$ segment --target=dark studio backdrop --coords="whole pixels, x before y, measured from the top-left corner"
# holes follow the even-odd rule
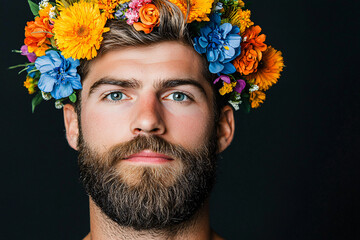
[[[227,239],[360,239],[359,224],[359,106],[359,30],[358,7],[351,1],[287,1],[283,0],[263,1],[252,0],[252,21],[261,26],[269,44],[283,52],[286,67],[279,82],[267,92],[267,99],[261,108],[248,114],[236,112],[236,135],[231,147],[220,156],[217,184],[211,197],[211,220],[213,228]],[[0,23],[1,45],[1,165],[0,169],[1,183],[0,202],[1,210],[0,239],[58,240],[71,239],[81,239],[89,232],[88,199],[78,180],[77,154],[67,145],[61,111],[54,109],[53,102],[41,104],[33,115],[31,111],[31,99],[23,85],[25,74],[18,76],[16,70],[7,70],[8,66],[26,62],[26,58],[10,52],[23,44],[25,23],[34,19],[25,0],[1,1]]]

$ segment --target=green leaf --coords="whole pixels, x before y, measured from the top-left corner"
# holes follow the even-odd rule
[[[39,10],[39,5],[35,3],[30,0],[28,0],[29,5],[32,12],[34,16],[40,15],[38,14]]]
[[[34,113],[36,106],[40,104],[42,101],[43,100],[41,92],[39,92],[32,100],[32,113]]]
[[[76,102],[77,98],[76,94],[74,91],[69,97],[70,101],[74,103]]]

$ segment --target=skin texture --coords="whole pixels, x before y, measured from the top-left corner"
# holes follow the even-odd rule
[[[209,129],[216,127],[218,138],[218,151],[221,152],[228,147],[233,138],[234,130],[234,120],[232,107],[227,106],[222,109],[220,120],[217,126],[214,126],[213,113],[213,93],[209,82],[203,77],[200,57],[193,48],[177,42],[162,42],[162,43],[141,47],[130,47],[111,51],[93,61],[89,73],[83,83],[81,110],[81,123],[84,140],[92,148],[100,153],[104,153],[113,145],[130,140],[140,134],[154,134],[173,144],[178,144],[187,149],[193,149],[209,137]],[[106,239],[221,239],[211,231],[209,223],[209,211],[207,203],[199,212],[193,223],[179,236],[169,238],[160,233],[149,235],[145,232],[140,235],[131,229],[123,229],[105,217],[90,198],[90,217],[91,231],[87,239],[97,240]],[[77,151],[77,141],[79,133],[77,116],[72,105],[64,105],[64,119],[68,144]],[[126,164],[148,164],[156,166],[157,163],[131,162]],[[123,96],[114,102],[114,96],[118,97],[120,92]],[[164,164],[174,164],[174,168],[180,165],[172,162]],[[180,93],[181,98],[177,98],[176,93]],[[196,84],[188,84],[191,80]],[[120,86],[119,82],[126,83]],[[100,81],[107,84],[99,84]]]

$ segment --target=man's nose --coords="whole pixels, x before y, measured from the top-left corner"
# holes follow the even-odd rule
[[[143,134],[155,134],[159,135],[164,134],[166,130],[164,121],[163,120],[163,111],[161,107],[161,102],[155,94],[147,94],[139,97],[139,98],[133,107],[135,108],[132,112],[133,116],[131,117],[132,121],[130,125],[131,131],[134,135]]]

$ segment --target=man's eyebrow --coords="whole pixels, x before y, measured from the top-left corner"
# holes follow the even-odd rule
[[[185,79],[169,79],[161,80],[155,83],[154,86],[157,89],[171,88],[184,85],[192,85],[199,89],[205,96],[207,96],[206,92],[203,86],[197,81],[193,79],[187,78]]]
[[[106,78],[102,78],[94,83],[90,88],[89,95],[95,91],[96,89],[102,85],[114,85],[126,88],[131,88],[135,89],[136,88],[140,88],[142,85],[140,81],[133,79],[128,80],[122,79],[116,79],[108,77],[104,77]]]

